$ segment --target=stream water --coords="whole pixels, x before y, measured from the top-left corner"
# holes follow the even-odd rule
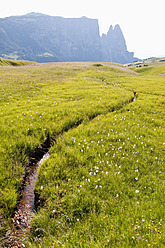
[[[35,212],[35,201],[34,186],[36,181],[38,177],[38,171],[39,165],[49,157],[49,152],[47,152],[38,163],[33,164],[30,169],[24,181],[23,189],[22,190],[21,194],[21,198],[17,207],[17,208],[14,213],[12,220],[14,224],[14,227],[13,232],[10,237],[8,241],[7,247],[15,247],[19,248],[25,247],[22,238],[27,235],[25,234],[30,231],[30,223],[29,223],[31,216],[32,212]]]

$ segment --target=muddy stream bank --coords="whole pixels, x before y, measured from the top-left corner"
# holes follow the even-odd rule
[[[37,162],[33,163],[29,170],[26,174],[24,179],[21,191],[21,196],[15,211],[14,212],[12,217],[12,221],[14,225],[12,232],[5,245],[5,247],[11,248],[10,247],[20,248],[25,247],[24,240],[26,240],[26,236],[30,231],[30,219],[32,215],[32,213],[35,213],[35,207],[36,209],[35,202],[35,196],[34,189],[35,183],[38,177],[38,171],[40,164],[49,158],[49,152],[46,152],[41,159]]]

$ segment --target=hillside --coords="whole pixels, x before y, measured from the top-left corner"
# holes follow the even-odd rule
[[[101,37],[100,38],[98,20],[96,19],[90,19],[85,17],[79,18],[65,18],[52,16],[36,13],[31,13],[23,16],[14,16],[0,19],[0,56],[4,58],[11,59],[27,60],[40,62],[75,61],[105,61],[121,63],[130,63],[138,59],[134,57],[133,52],[128,52],[127,49],[125,39],[119,25],[117,25],[113,28],[111,25],[108,32]]]
[[[0,58],[0,66],[20,66],[30,64],[33,62],[25,61],[19,61],[6,59]]]
[[[126,67],[135,68],[136,66],[136,68],[140,67],[151,66],[157,67],[155,66],[164,66],[165,64],[165,57],[152,57],[150,58],[149,58],[138,61],[131,63],[129,63],[125,65]]]

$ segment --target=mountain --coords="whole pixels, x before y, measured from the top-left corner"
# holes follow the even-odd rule
[[[85,17],[79,18],[65,18],[53,16],[50,16],[38,13],[31,13],[23,16],[13,16],[0,19],[0,57],[11,59],[27,60],[39,62],[75,61],[104,61],[115,62],[124,64],[133,62],[138,59],[134,57],[134,53],[127,51],[125,39],[119,25],[114,26],[114,30],[111,25],[107,34],[100,36],[99,31],[98,19],[90,19]]]

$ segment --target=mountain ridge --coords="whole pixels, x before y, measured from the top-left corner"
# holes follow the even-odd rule
[[[0,57],[11,59],[27,60],[39,62],[54,62],[77,61],[100,61],[115,62],[123,64],[133,62],[137,60],[134,56],[134,52],[128,52],[127,49],[125,39],[120,27],[117,23],[113,29],[112,24],[107,33],[100,36],[98,20],[96,19],[90,19],[84,16],[80,18],[65,18],[58,16],[51,16],[44,14],[32,12],[22,16],[12,16],[4,18],[0,18]]]

